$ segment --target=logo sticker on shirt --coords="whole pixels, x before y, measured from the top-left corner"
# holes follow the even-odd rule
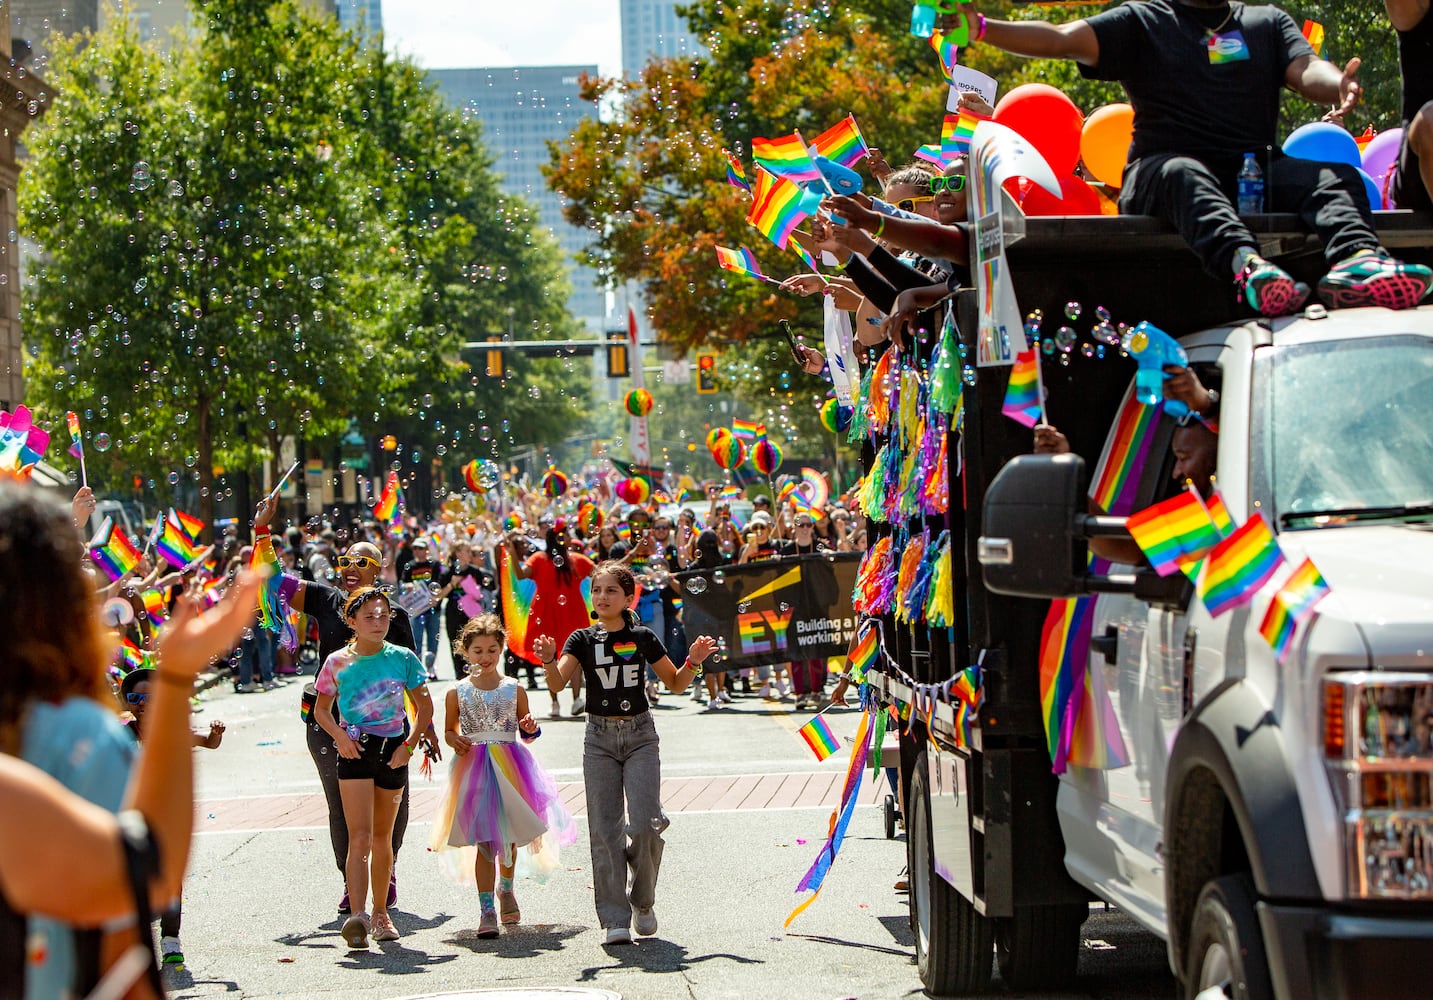
[[[638,648],[636,642],[620,642],[612,644],[612,651],[616,656],[625,660],[630,658],[637,653]]]
[[[1242,32],[1235,29],[1223,34],[1209,33],[1207,41],[1209,62],[1213,65],[1219,65],[1250,60],[1250,53]]]

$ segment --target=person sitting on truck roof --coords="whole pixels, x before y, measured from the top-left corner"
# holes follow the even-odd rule
[[[1217,462],[1219,395],[1216,389],[1206,388],[1192,367],[1166,366],[1165,398],[1184,402],[1191,411],[1180,419],[1169,446],[1175,461],[1170,478],[1180,489],[1187,481],[1206,499],[1212,494]],[[1096,537],[1090,540],[1090,550],[1098,557],[1126,565],[1138,564],[1144,560],[1143,552],[1130,538]],[[1034,454],[1068,454],[1072,450],[1065,435],[1049,423],[1034,427]],[[1108,514],[1091,500],[1088,511],[1092,514]]]
[[[1399,208],[1433,212],[1433,17],[1429,16],[1430,0],[1385,0],[1385,8],[1397,34],[1402,88],[1401,114],[1403,135],[1392,191],[1393,201]]]
[[[1318,284],[1319,297],[1334,307],[1377,305],[1397,309],[1415,307],[1433,283],[1433,270],[1394,259],[1379,244],[1362,180],[1352,166],[1286,157],[1274,143],[1282,85],[1317,103],[1350,109],[1361,95],[1356,57],[1342,69],[1317,57],[1289,14],[1273,6],[1211,0],[1133,0],[1061,26],[1039,21],[1005,22],[980,18],[976,37],[995,47],[1029,57],[1075,59],[1083,77],[1121,82],[1135,111],[1134,128],[1119,204],[1122,213],[1155,215],[1175,225],[1212,275],[1233,274],[1238,294],[1258,313],[1271,317],[1296,313],[1309,294],[1308,287],[1257,253],[1258,240],[1235,210],[1234,195],[1246,153],[1257,153],[1267,187],[1262,209],[1292,209],[1320,236],[1330,268]]]

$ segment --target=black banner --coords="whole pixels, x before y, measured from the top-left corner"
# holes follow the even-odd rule
[[[719,662],[726,670],[845,655],[856,624],[851,597],[862,553],[850,552],[771,559],[709,571],[687,571],[673,575],[682,585],[684,629],[690,638],[705,634],[723,641],[727,656]]]

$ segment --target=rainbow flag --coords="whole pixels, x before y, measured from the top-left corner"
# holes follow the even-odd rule
[[[1312,20],[1304,20],[1302,28],[1302,34],[1314,50],[1316,55],[1322,55],[1325,36],[1324,26],[1319,22]]]
[[[1311,614],[1314,608],[1329,592],[1330,588],[1315,565],[1306,557],[1284,583],[1271,601],[1259,628],[1260,633],[1275,651],[1280,663],[1284,660],[1291,646],[1295,631]]]
[[[228,581],[225,576],[217,576],[205,581],[202,585],[202,598],[207,608],[215,605],[221,600]]]
[[[146,654],[126,635],[122,640],[121,653],[124,665],[123,673],[127,673],[133,670],[143,668],[147,664]]]
[[[77,458],[81,458],[83,453],[82,434],[78,415],[73,411],[67,411],[66,416],[67,427],[71,440],[71,445],[68,453]]]
[[[812,141],[817,153],[842,166],[851,167],[870,154],[869,148],[853,115],[848,114],[845,119],[815,137]]]
[[[819,276],[820,272],[816,261],[810,253],[800,242],[795,239],[790,239],[787,244],[798,255],[811,271]]]
[[[929,38],[930,45],[940,59],[943,74],[949,81],[953,68],[958,64],[958,44],[954,39],[956,33],[943,33],[938,28],[933,31]]]
[[[1083,683],[1075,693],[1075,706],[1067,756],[1067,764],[1091,769],[1106,770],[1127,766],[1130,762],[1127,747],[1123,740],[1117,715],[1106,687],[1103,670],[1096,666],[1086,668]]]
[[[190,537],[173,522],[166,520],[162,530],[155,542],[155,549],[164,560],[176,569],[182,569],[189,565],[198,555],[198,549]]]
[[[536,662],[530,641],[537,636],[529,636],[528,629],[536,587],[534,580],[518,578],[507,545],[498,546],[499,562],[499,585],[503,619],[507,632],[507,643],[509,650],[518,656]]]
[[[1255,513],[1244,524],[1216,546],[1209,555],[1199,587],[1200,596],[1211,615],[1217,616],[1250,600],[1256,592],[1276,574],[1285,561],[1277,541],[1260,511]]]
[[[962,109],[958,115],[946,115],[942,129],[942,153],[948,159],[969,151],[975,129],[981,122],[993,119]]]
[[[1034,428],[1043,418],[1043,407],[1039,390],[1039,360],[1035,347],[1018,355],[1012,369],[1005,399],[1002,409],[1003,414],[1028,427]]]
[[[1199,558],[1221,541],[1222,537],[1194,490],[1187,489],[1174,496],[1128,517],[1126,527],[1159,575],[1167,576],[1179,571],[1181,562]]]
[[[1090,496],[1101,511],[1118,516],[1128,515],[1133,508],[1143,470],[1150,453],[1153,430],[1163,409],[1163,402],[1151,407],[1142,405],[1132,394],[1127,397],[1117,420],[1112,443],[1095,474],[1095,484]]]
[[[391,471],[373,511],[376,520],[387,522],[394,520],[398,516],[399,500],[401,489],[397,472]]]
[[[715,248],[719,266],[724,269],[765,281],[772,281],[761,270],[759,264],[752,253],[745,248],[731,249],[718,245]]]
[[[111,581],[116,581],[136,567],[141,560],[141,553],[126,536],[122,528],[114,524],[107,515],[89,544],[89,553],[93,561],[104,571]]]
[[[753,158],[758,165],[775,176],[795,182],[820,181],[822,177],[799,134],[793,134],[772,139],[757,137],[752,140]]]
[[[740,486],[732,485],[723,486],[718,495],[720,499],[738,499],[742,497],[743,490]]]
[[[727,162],[726,179],[732,185],[750,193],[751,187],[741,163],[730,151],[724,148],[722,153]]]
[[[798,185],[787,179],[775,176],[763,169],[758,169],[752,206],[746,220],[781,249],[785,249],[790,235],[808,214],[801,208],[802,190]]]
[[[174,508],[170,508],[169,515],[169,520],[189,538],[192,542],[197,543],[204,526],[201,519]]]
[[[1216,488],[1204,503],[1212,522],[1219,533],[1221,539],[1226,538],[1235,530],[1235,523]]]
[[[864,683],[866,674],[879,660],[879,641],[878,630],[874,625],[868,623],[857,639],[856,645],[851,649],[848,658],[849,671],[858,684]]]
[[[800,734],[820,762],[824,761],[839,749],[841,744],[832,732],[822,716],[817,715],[799,729]]]
[[[766,425],[763,423],[734,418],[732,422],[732,433],[734,437],[746,442],[754,442],[766,437]]]
[[[1095,604],[1092,598],[1053,601],[1042,628],[1039,656],[1041,712],[1054,774],[1065,771],[1079,703],[1074,700],[1077,686],[1088,669],[1089,651]]]
[[[163,596],[158,590],[147,590],[141,595],[146,614],[152,625],[157,627],[165,621],[166,610]]]
[[[944,169],[948,164],[940,144],[925,144],[918,148],[913,154],[915,158],[928,161]]]

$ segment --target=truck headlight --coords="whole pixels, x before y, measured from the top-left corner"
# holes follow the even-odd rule
[[[1433,899],[1433,676],[1417,673],[1353,672],[1330,674],[1323,683],[1322,715],[1325,762],[1334,793],[1344,815],[1347,850],[1347,894],[1354,898]]]

